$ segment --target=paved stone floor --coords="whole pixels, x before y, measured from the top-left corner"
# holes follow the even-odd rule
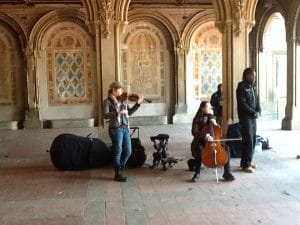
[[[251,225],[255,224],[266,225],[300,225],[300,159],[296,159],[296,155],[300,154],[300,149],[297,142],[300,137],[300,131],[279,131],[279,123],[261,123],[259,126],[258,134],[269,138],[272,149],[265,151],[257,150],[254,157],[254,162],[259,166],[254,174],[247,174],[242,172],[239,167],[239,159],[232,159],[233,172],[236,178],[235,182],[221,182],[217,184],[212,169],[203,168],[200,181],[196,183],[189,182],[194,173],[188,171],[186,162],[190,155],[190,143],[192,138],[190,134],[190,125],[144,126],[140,128],[140,137],[148,155],[146,165],[141,168],[130,168],[125,171],[129,181],[125,183],[120,183],[113,181],[113,170],[112,166],[85,171],[67,172],[57,171],[52,165],[49,155],[46,150],[50,148],[51,143],[58,134],[67,132],[85,136],[92,131],[92,137],[97,137],[97,128],[75,129],[52,129],[34,130],[0,131],[0,225],[7,225],[124,225],[194,225],[198,224],[209,225]],[[149,137],[160,133],[169,133],[169,149],[171,156],[185,156],[185,159],[164,172],[161,167],[150,169],[154,149]],[[222,168],[218,173],[222,175]]]

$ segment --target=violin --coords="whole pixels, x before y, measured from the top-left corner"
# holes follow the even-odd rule
[[[220,139],[222,135],[222,132],[221,127],[212,123],[213,122],[209,122],[209,125],[203,127],[202,131],[205,133],[208,133],[215,139],[211,141],[206,141],[206,143],[201,156],[201,160],[206,167],[212,168],[216,168],[222,166],[224,166],[228,161],[228,154],[224,146],[222,145],[221,144]]]
[[[134,94],[132,93],[128,95],[128,93],[127,92],[123,92],[122,95],[118,96],[117,97],[118,100],[121,101],[130,100],[128,101],[137,102],[139,100],[139,96],[138,94]],[[145,101],[149,103],[153,102],[149,99],[144,98],[144,102]]]

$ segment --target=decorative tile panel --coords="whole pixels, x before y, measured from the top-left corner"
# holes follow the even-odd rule
[[[49,105],[63,105],[84,104],[88,104],[92,102],[92,75],[91,77],[92,70],[91,65],[90,43],[89,36],[80,28],[77,25],[69,23],[59,27],[55,29],[55,31],[49,35],[47,46],[49,47],[47,50],[48,87]]]
[[[122,71],[122,80],[125,84],[130,83],[131,91],[142,94],[148,98],[164,101],[165,97],[166,73],[164,64],[166,60],[166,49],[163,36],[160,31],[153,24],[142,22],[138,22],[129,25],[128,31],[123,35],[122,44],[122,55],[121,59]]]
[[[194,53],[194,98],[197,100],[209,100],[212,93],[217,90],[217,85],[222,82],[222,50],[221,35],[216,28],[209,23],[203,26],[199,29],[194,37],[192,44],[192,48]]]

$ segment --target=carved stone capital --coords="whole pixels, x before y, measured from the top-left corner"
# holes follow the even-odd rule
[[[228,21],[217,21],[215,22],[215,26],[217,27],[220,32],[220,33],[224,33],[229,30],[229,29],[232,25],[232,21],[230,20]]]
[[[39,55],[39,51],[33,49],[29,42],[27,49],[24,49],[24,53],[26,58],[27,79],[27,83],[28,101],[29,107],[36,108],[40,107],[38,106],[39,102],[38,87],[38,83],[36,73],[37,63],[37,59]]]
[[[247,21],[245,25],[248,32],[250,32],[254,26],[255,25],[255,21]]]
[[[117,21],[116,20],[115,25],[118,29],[119,35],[125,34],[124,33],[128,24],[128,21]]]
[[[220,32],[220,33],[224,33],[225,29],[225,23],[222,21],[217,21],[216,20],[215,25],[218,29]]]
[[[232,13],[234,25],[234,32],[238,37],[242,31],[242,24],[245,19],[246,15],[245,6],[245,0],[234,0],[232,1],[233,7],[233,13]]]
[[[111,34],[111,28],[110,30],[111,21],[115,20],[114,19],[114,15],[115,13],[113,9],[111,4],[111,0],[101,0],[100,3],[100,9],[99,14],[102,22],[104,26],[103,33],[105,39],[109,38]]]
[[[178,55],[183,56],[185,52],[184,44],[182,38],[181,38],[177,41],[176,48],[175,50]]]

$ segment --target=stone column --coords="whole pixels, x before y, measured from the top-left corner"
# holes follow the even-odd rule
[[[179,40],[176,47],[175,52],[174,50],[175,56],[175,79],[175,94],[176,98],[174,103],[175,105],[175,114],[173,117],[173,123],[183,123],[190,122],[190,120],[187,116],[187,112],[186,93],[186,52],[187,52],[183,45],[182,40]]]
[[[287,23],[286,29],[287,43],[287,102],[285,110],[285,116],[282,122],[282,130],[291,130],[295,128],[298,129],[300,128],[300,120],[298,119],[300,115],[300,108],[298,107],[300,103],[300,93],[296,91],[296,88],[300,86],[299,78],[297,81],[296,77],[300,75],[297,69],[297,58],[300,54],[300,52],[297,40],[292,34],[292,30],[293,28],[291,24]]]
[[[115,43],[115,35],[113,31],[114,23],[114,12],[112,6],[112,1],[108,0],[101,0],[100,5],[99,16],[100,20],[97,26],[96,35],[97,57],[97,64],[99,64],[97,69],[98,85],[98,120],[99,120],[98,124],[105,127],[105,122],[103,119],[103,102],[107,95],[108,88],[110,83],[116,79],[116,63],[115,58],[116,60],[115,48],[116,50]]]
[[[39,111],[39,94],[38,79],[36,71],[37,61],[37,50],[33,50],[31,47],[27,47],[25,51],[26,61],[27,86],[27,96],[28,106],[25,115],[24,128],[42,128],[42,124],[40,120]]]
[[[178,44],[175,52],[176,52],[177,67],[176,72],[176,81],[177,85],[176,89],[177,95],[176,109],[176,113],[185,113],[187,112],[186,101],[186,93],[185,86],[186,88],[185,71],[185,56],[186,58],[185,50],[181,41]]]
[[[99,49],[96,50],[99,51],[99,60],[96,62],[102,65],[99,66],[98,85],[98,105],[99,133],[99,137],[106,142],[110,142],[108,134],[108,126],[106,122],[103,117],[103,102],[106,97],[107,99],[109,84],[116,80],[120,80],[119,69],[119,46],[119,40],[120,30],[123,23],[115,21],[115,13],[112,6],[114,1],[106,0],[101,0],[101,7],[99,12],[100,22],[100,31],[97,38],[99,41]]]
[[[102,69],[101,46],[101,30],[100,21],[95,21],[94,25],[95,29],[95,37],[96,57],[96,74],[97,86],[96,84],[97,90],[97,99],[96,97],[97,105],[97,114],[98,112],[96,124],[99,126],[103,125],[103,117],[102,113],[103,105],[103,95],[102,91],[103,87],[102,80]]]
[[[224,95],[223,110],[223,121],[222,125],[224,130],[228,124],[234,123],[238,122],[237,108],[236,95],[236,89],[238,82],[242,80],[242,74],[244,69],[249,66],[249,40],[248,36],[253,24],[248,22],[241,17],[236,18],[236,20],[220,21],[216,23],[222,34],[222,52],[223,58],[222,62],[223,74],[223,79],[222,77]]]

